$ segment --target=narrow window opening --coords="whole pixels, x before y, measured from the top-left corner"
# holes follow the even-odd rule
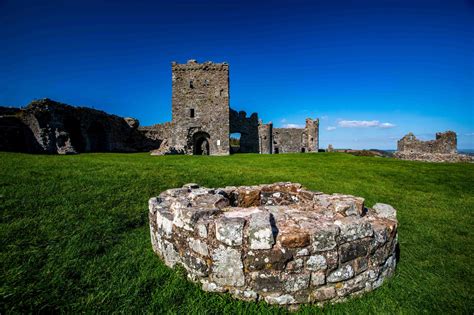
[[[193,85],[193,80],[190,80],[189,82],[189,86],[191,89],[195,87]]]
[[[195,110],[194,109],[190,109],[190,117],[193,118],[195,117]]]

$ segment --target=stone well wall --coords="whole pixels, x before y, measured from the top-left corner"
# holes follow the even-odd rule
[[[177,189],[170,189],[149,200],[149,212],[152,248],[170,268],[180,263],[187,271],[189,279],[201,283],[203,290],[213,292],[228,292],[237,298],[247,300],[264,300],[270,304],[291,305],[307,303],[337,302],[349,296],[373,290],[381,285],[384,279],[393,274],[396,263],[397,228],[396,211],[389,205],[377,204],[371,209],[364,208],[364,198],[337,194],[330,195],[306,190],[298,184],[288,183],[278,183],[269,185],[209,189],[193,184],[189,184]]]

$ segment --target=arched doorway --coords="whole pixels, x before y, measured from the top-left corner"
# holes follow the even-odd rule
[[[210,155],[209,144],[210,135],[205,132],[198,132],[193,135],[193,154],[196,155]]]

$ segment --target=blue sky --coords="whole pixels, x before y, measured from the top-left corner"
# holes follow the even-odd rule
[[[434,138],[435,132],[449,129],[458,132],[458,148],[474,148],[474,1],[457,0],[297,1],[169,1],[46,1],[0,0],[0,105],[24,106],[33,99],[48,97],[65,103],[92,107],[122,116],[136,117],[145,125],[168,121],[171,117],[171,61],[185,62],[189,59],[220,62],[226,61],[230,64],[231,108],[259,113],[260,118],[278,127],[303,125],[305,117],[320,117],[320,144],[325,148],[330,142],[334,147],[395,149],[397,139],[411,131],[423,139]]]

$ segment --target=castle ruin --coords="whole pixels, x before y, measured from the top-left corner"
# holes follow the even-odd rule
[[[445,132],[440,132],[436,133],[436,140],[422,141],[416,138],[414,134],[410,132],[397,142],[397,151],[393,156],[400,159],[434,162],[471,162],[471,157],[457,153],[457,136],[455,132],[451,131],[447,131]]]
[[[184,64],[172,63],[172,122],[141,128],[148,138],[164,140],[164,144],[155,154],[163,154],[178,153],[200,155],[204,154],[213,155],[225,155],[232,153],[229,140],[231,134],[240,133],[240,144],[239,153],[262,153],[267,154],[297,152],[318,152],[319,146],[319,120],[306,119],[306,128],[273,128],[272,122],[265,124],[259,121],[257,113],[252,113],[249,118],[244,111],[238,112],[230,108],[229,66],[227,63],[214,63],[210,62],[198,63],[193,59]]]
[[[140,127],[138,120],[131,118],[124,118],[86,107],[74,107],[48,99],[36,100],[23,109],[12,107],[0,107],[0,150],[35,153],[70,154],[85,152],[136,152],[153,150],[154,154],[224,155],[235,152],[258,153],[319,152],[319,120],[306,119],[306,128],[273,128],[272,123],[263,124],[254,112],[249,118],[244,111],[237,112],[229,107],[229,65],[225,63],[198,63],[193,59],[184,64],[172,63],[172,121],[147,127]],[[240,133],[240,145],[238,150],[230,148],[230,135],[234,133]]]

